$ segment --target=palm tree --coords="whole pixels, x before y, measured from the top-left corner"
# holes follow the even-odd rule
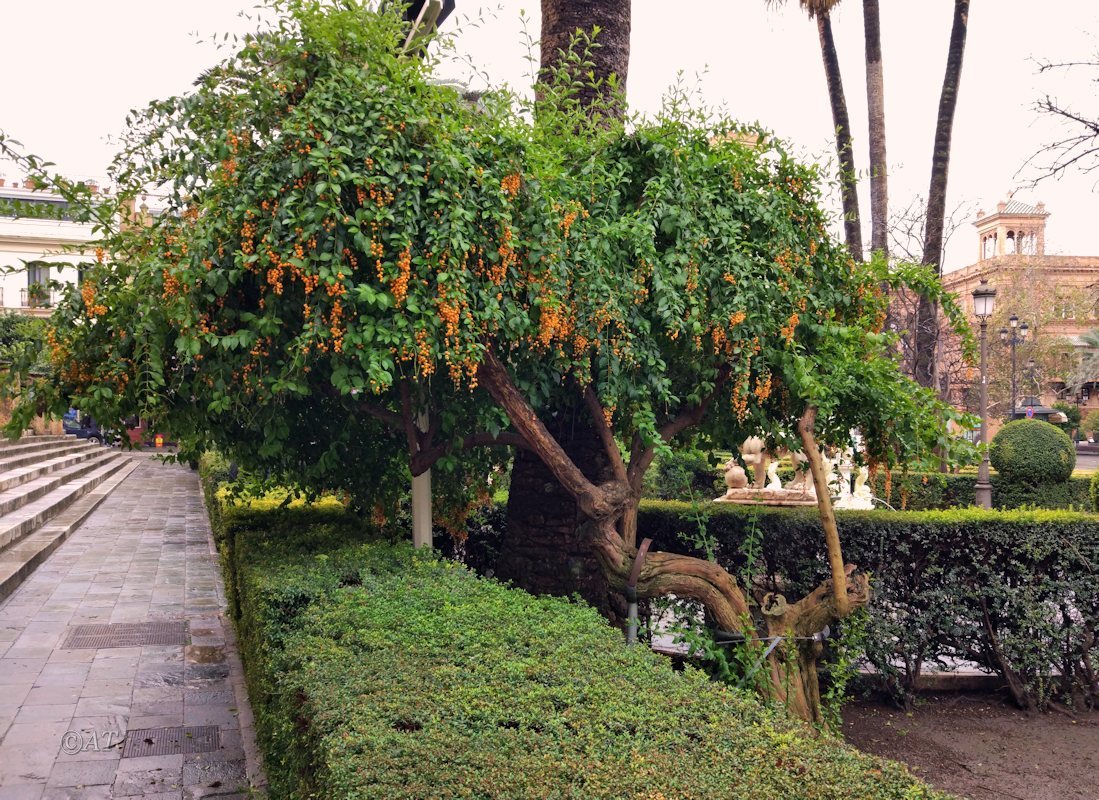
[[[534,452],[520,448],[515,454],[510,481],[505,535],[495,566],[497,576],[530,591],[566,596],[577,593],[612,620],[624,618],[625,606],[620,595],[613,593],[594,551],[590,537],[580,526],[586,520],[573,498]],[[583,77],[575,98],[585,107],[600,113],[623,113],[629,57],[631,0],[542,0],[541,75],[544,81],[562,64],[578,31],[590,35],[597,26],[594,49],[587,54],[592,75]],[[547,415],[553,435],[588,478],[598,481],[612,478],[611,465],[586,408],[562,399],[552,415]]]
[[[1067,382],[1067,388],[1077,393],[1087,383],[1099,382],[1099,329],[1089,331],[1081,336],[1080,340],[1085,349],[1080,354],[1080,360],[1075,370]]]
[[[871,212],[871,251],[888,256],[888,201],[884,85],[878,0],[863,0],[866,76],[869,126]]]
[[[631,0],[541,0],[541,72],[543,79],[561,65],[578,31],[590,36],[596,29],[595,46],[588,55],[590,75],[578,89],[577,98],[581,105],[589,108],[617,99],[610,95],[610,80],[616,82],[619,99],[624,98],[628,74],[631,25]],[[625,110],[619,105],[617,110],[620,115]]]
[[[948,50],[947,62],[939,104],[935,136],[924,240],[923,263],[930,266],[941,276],[946,196],[953,124],[960,85],[960,80],[968,26],[969,0],[955,0],[953,22]],[[936,307],[926,298],[921,298],[918,314],[919,321],[916,332],[915,379],[923,386],[933,386],[936,343],[938,331]]]
[[[853,258],[861,260],[863,255],[861,232],[861,221],[857,192],[857,181],[850,121],[835,42],[833,37],[830,12],[841,0],[799,0],[799,4],[809,17],[816,21],[836,137],[836,145],[841,174],[841,197],[843,212],[845,241],[849,252]],[[768,0],[773,5],[785,0]]]

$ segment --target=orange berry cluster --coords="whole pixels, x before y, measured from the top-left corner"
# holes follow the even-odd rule
[[[747,373],[739,379],[732,393],[731,403],[732,409],[736,416],[739,422],[743,422],[748,416],[748,408]]]
[[[403,251],[399,254],[397,263],[398,269],[398,276],[392,283],[390,287],[398,306],[403,303],[407,295],[409,282],[411,275],[411,256],[410,249],[407,245]]]
[[[329,325],[333,340],[333,350],[337,353],[341,353],[343,349],[343,340],[346,329],[342,321],[344,310],[341,302],[338,298],[334,303],[329,318]]]
[[[181,286],[179,279],[170,272],[166,267],[162,272],[163,287],[162,294],[163,299],[168,300],[179,294]]]
[[[563,304],[551,301],[543,302],[540,308],[539,330],[537,341],[543,348],[548,347],[555,338],[562,340],[569,338],[573,324]]]
[[[519,173],[513,173],[504,177],[501,181],[500,187],[502,192],[508,196],[514,198],[518,193],[521,182]]]
[[[771,396],[772,390],[772,376],[768,371],[757,377],[755,389],[755,395],[760,402],[764,402]]]
[[[414,336],[417,345],[418,367],[419,374],[423,377],[429,377],[436,371],[429,339],[427,331],[423,330],[417,330]]]
[[[519,256],[511,244],[513,234],[510,226],[505,223],[500,238],[500,243],[497,251],[500,257],[499,263],[493,265],[490,271],[490,280],[496,285],[501,285],[509,270],[517,264]]]
[[[255,225],[251,221],[247,221],[242,224],[240,234],[242,239],[241,244],[241,252],[247,255],[254,252],[254,238],[256,231]]]
[[[342,297],[346,292],[346,287],[344,283],[345,277],[344,273],[341,272],[337,273],[335,282],[329,283],[326,286],[326,291],[329,297]]]
[[[96,303],[96,287],[89,281],[85,281],[81,288],[81,294],[85,306],[86,314],[89,318],[94,318],[98,316],[104,316],[107,312],[107,308],[105,305]]]
[[[788,344],[792,342],[795,330],[800,321],[798,312],[793,312],[788,319],[786,325],[779,331]]]

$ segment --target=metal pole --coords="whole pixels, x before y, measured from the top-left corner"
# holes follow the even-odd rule
[[[980,396],[981,418],[980,436],[984,451],[979,468],[978,479],[975,488],[975,501],[978,506],[985,509],[991,509],[991,492],[988,451],[988,385],[986,360],[987,342],[987,319],[982,317],[980,325],[980,364],[981,386]],[[1012,416],[1014,419],[1014,393],[1013,391],[1012,410]],[[1012,343],[1014,368],[1014,337]],[[1014,369],[1013,371],[1013,386],[1014,384]]]
[[[1011,399],[1011,411],[1009,421],[1015,419],[1016,413],[1016,402],[1017,398],[1016,381],[1016,350],[1017,338],[1014,328],[1011,335],[1011,361],[1012,369],[1011,388],[1012,392]]]

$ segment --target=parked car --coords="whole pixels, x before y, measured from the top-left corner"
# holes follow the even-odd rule
[[[112,437],[106,435],[92,418],[87,416],[78,419],[79,415],[75,410],[71,410],[64,415],[62,422],[64,433],[75,436],[81,439],[86,439],[90,442],[97,444],[111,441]]]

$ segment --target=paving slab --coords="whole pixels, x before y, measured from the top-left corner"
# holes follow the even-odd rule
[[[196,473],[140,456],[137,465],[79,526],[0,606],[0,799],[52,800],[141,797],[148,800],[247,796],[264,785],[235,637],[225,613],[225,592]],[[208,725],[219,746],[211,752],[125,757],[128,732]],[[77,630],[77,626],[183,622],[186,633],[181,643],[143,644],[132,639],[90,640],[70,637],[75,633],[132,629],[115,627]]]

